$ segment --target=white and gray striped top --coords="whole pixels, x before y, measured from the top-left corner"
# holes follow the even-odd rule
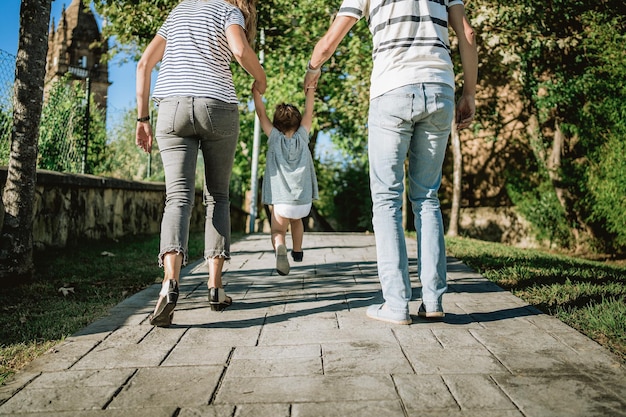
[[[373,38],[373,67],[371,78],[370,98],[374,98],[396,88],[406,85],[427,82],[445,83],[454,87],[454,76],[448,36],[448,7],[463,5],[462,0],[343,0],[338,15],[352,16],[358,19],[365,18]]]
[[[234,23],[245,28],[243,15],[238,8],[222,0],[185,0],[173,9],[157,34],[166,40],[166,46],[153,93],[153,97],[158,100],[167,97],[180,96],[213,98],[229,103],[238,103],[230,68],[232,53],[228,46],[225,29]]]

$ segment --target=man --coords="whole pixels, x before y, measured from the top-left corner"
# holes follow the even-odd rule
[[[370,306],[367,311],[368,317],[397,324],[411,324],[408,304],[412,293],[408,267],[408,258],[402,223],[402,200],[404,189],[404,162],[408,155],[409,197],[414,214],[418,248],[418,272],[422,285],[422,303],[417,312],[420,317],[435,318],[444,317],[442,298],[447,289],[446,278],[446,259],[443,224],[438,196],[446,147],[454,116],[458,130],[468,127],[474,117],[477,76],[477,53],[473,30],[466,16],[462,0],[344,0],[337,16],[324,36],[317,42],[308,65],[304,88],[316,85],[324,62],[330,58],[341,41],[359,19],[365,17],[373,37],[373,68],[371,76],[368,149],[370,169],[370,185],[373,203],[373,223],[376,241],[378,270],[384,303]],[[454,76],[448,37],[448,24],[457,34],[463,70],[463,91],[454,111]]]

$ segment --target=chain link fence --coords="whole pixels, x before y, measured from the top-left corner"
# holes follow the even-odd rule
[[[48,89],[41,116],[37,168],[61,172],[76,173],[90,172],[98,162],[98,149],[103,147],[103,143],[106,139],[104,115],[93,109],[90,111],[86,101],[87,94],[83,83],[71,82],[67,78],[55,83]],[[7,165],[9,159],[13,111],[13,86],[15,78],[15,68],[16,56],[0,49],[0,165]],[[96,154],[90,156],[90,152]]]

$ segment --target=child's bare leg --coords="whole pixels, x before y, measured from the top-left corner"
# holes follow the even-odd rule
[[[272,244],[275,250],[276,256],[276,270],[281,275],[287,275],[291,269],[287,257],[287,253],[285,241],[286,233],[290,224],[290,220],[277,215],[273,209],[272,211],[271,226],[271,232]]]
[[[279,245],[286,245],[286,234],[290,223],[290,219],[284,218],[279,215],[278,216],[272,208],[271,213],[271,235],[272,245],[275,250]]]
[[[304,231],[304,228],[302,219],[291,219],[290,222],[291,228],[291,232],[293,244],[292,250],[298,252],[302,252],[302,247]]]

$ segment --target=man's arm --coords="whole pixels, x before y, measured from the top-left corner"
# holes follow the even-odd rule
[[[475,112],[475,95],[477,82],[478,64],[477,50],[474,31],[466,16],[464,6],[462,5],[456,5],[449,8],[449,21],[458,38],[459,44],[459,48],[463,70],[463,90],[462,95],[457,103],[455,119],[459,130],[468,127],[473,119]]]
[[[337,48],[339,44],[357,21],[356,18],[348,16],[338,16],[332,23],[325,35],[318,41],[314,48],[307,70],[304,83],[304,88],[315,87],[320,76],[321,72],[321,66],[330,58]]]

